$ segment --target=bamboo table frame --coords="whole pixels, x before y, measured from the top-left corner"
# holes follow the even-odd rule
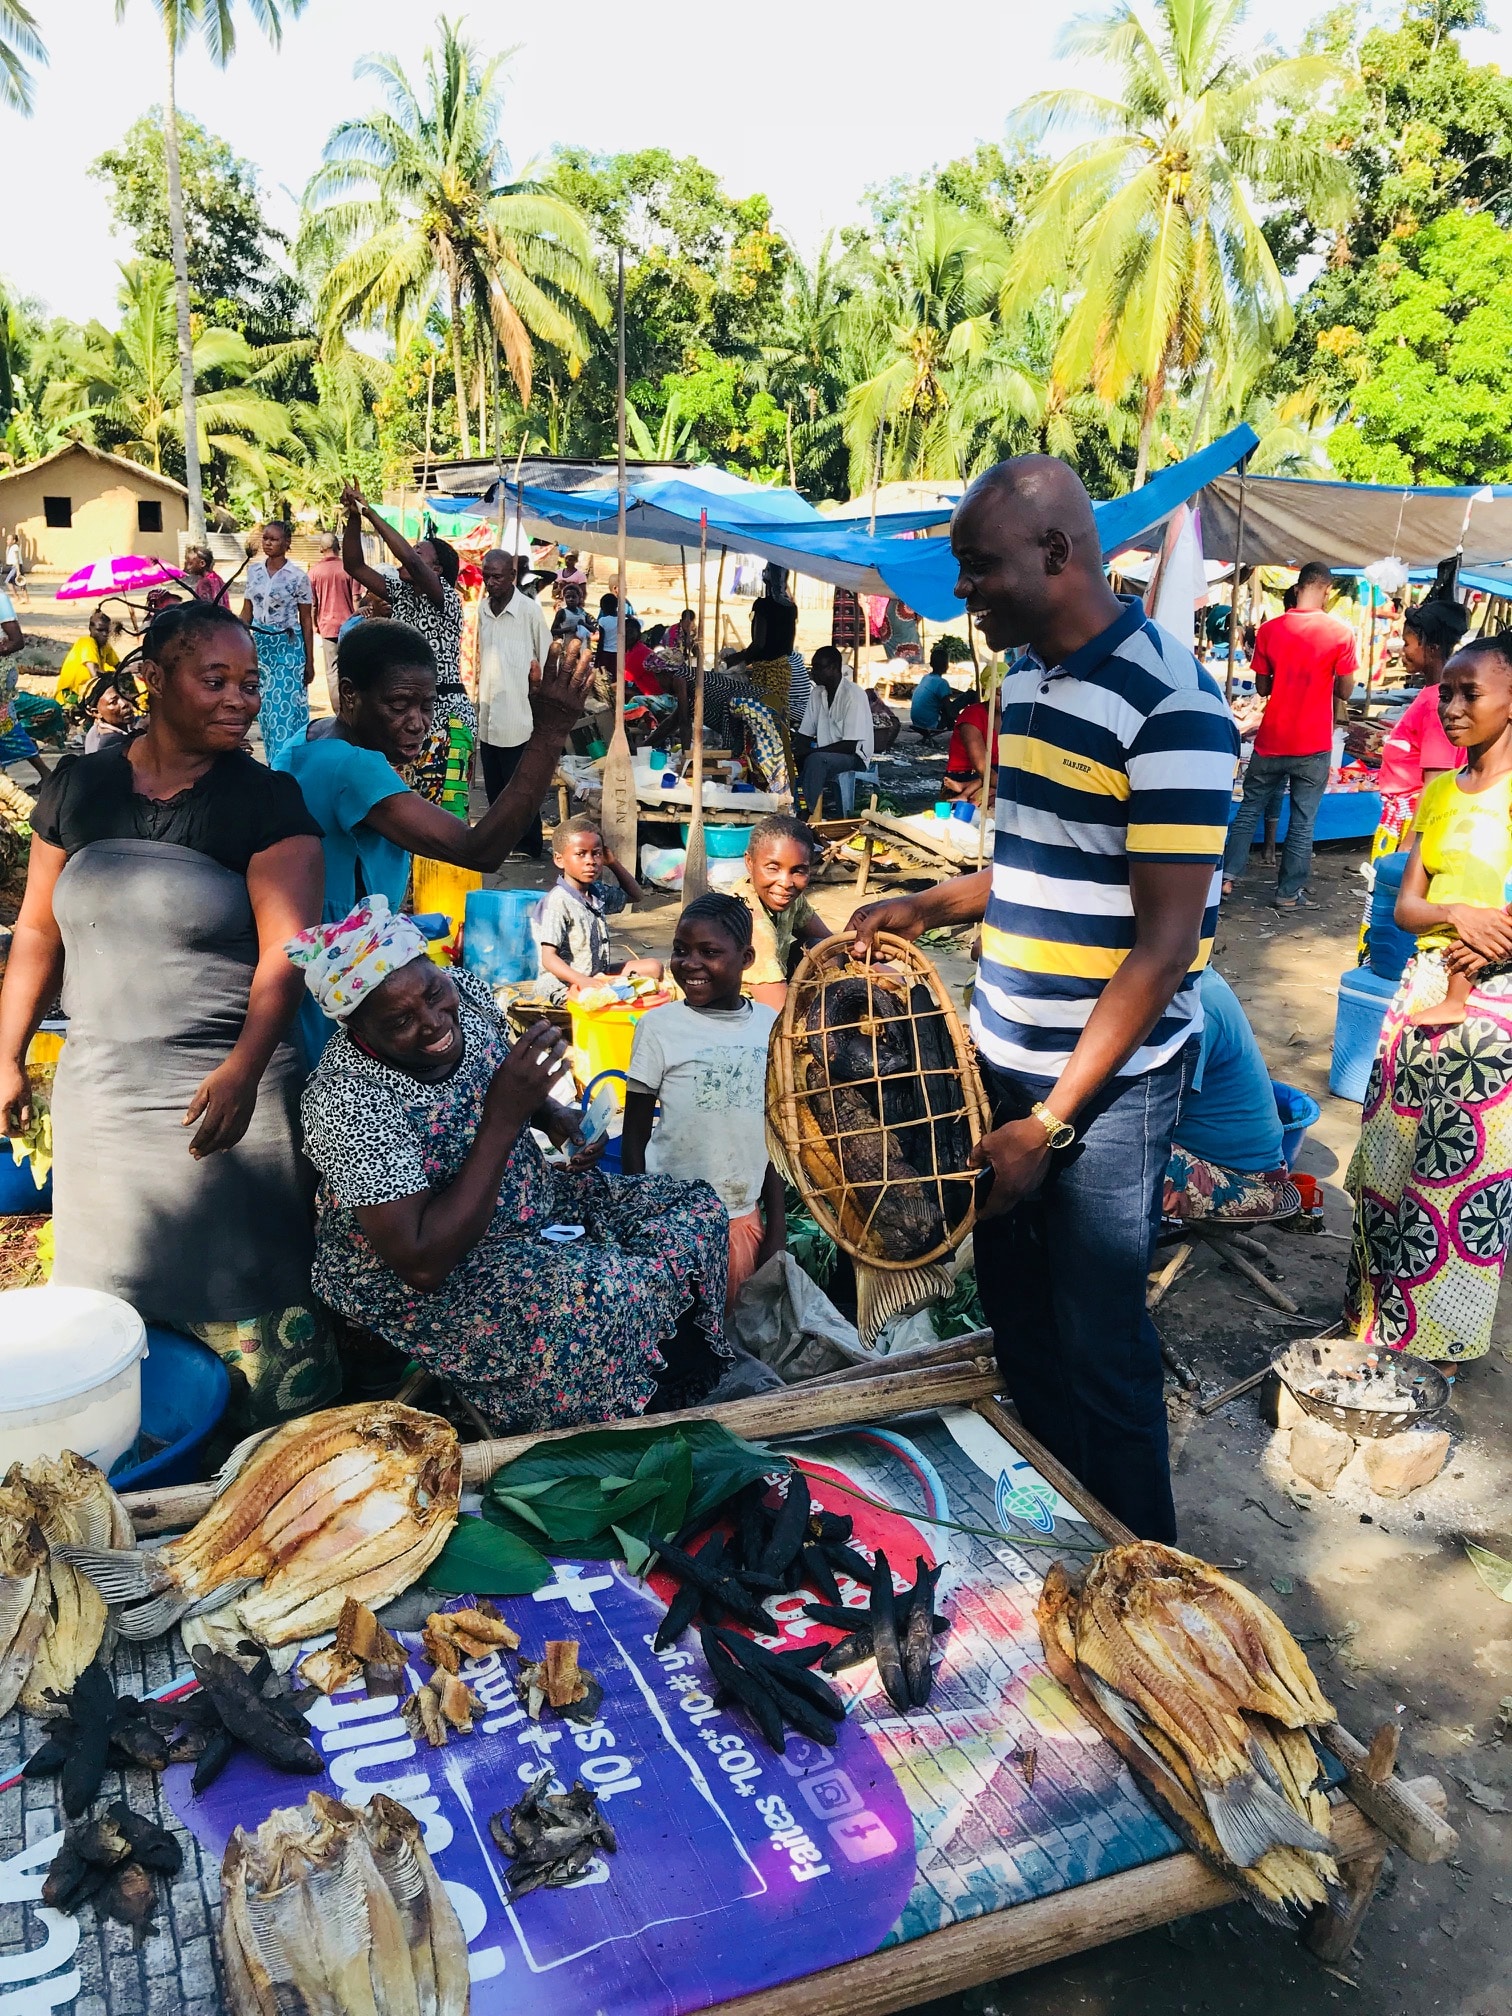
[[[709,2006],[706,2016],[879,2016],[1063,1958],[1237,1899],[1238,1893],[1189,1851],[963,1922],[767,1990]],[[744,1437],[774,1436],[875,1421],[950,1406],[971,1406],[1062,1495],[1106,1542],[1117,1545],[1135,1538],[998,1401],[999,1375],[979,1332],[952,1341],[960,1356],[944,1357],[945,1346],[930,1348],[928,1365],[886,1373],[863,1367],[779,1392],[658,1417],[659,1427],[690,1419],[715,1419]],[[1359,1934],[1390,1843],[1422,1862],[1453,1855],[1459,1839],[1444,1819],[1444,1791],[1432,1777],[1404,1783],[1391,1774],[1395,1746],[1375,1741],[1369,1751],[1336,1723],[1318,1734],[1347,1772],[1331,1821],[1343,1887],[1334,1909],[1317,1911],[1302,1932],[1311,1950],[1327,1963],[1344,1959]],[[123,1496],[139,1535],[184,1527],[213,1503],[213,1485],[194,1485]],[[463,1445],[463,1481],[476,1484],[533,1445],[576,1431],[563,1430]],[[645,1424],[629,1419],[602,1427],[633,1429]]]

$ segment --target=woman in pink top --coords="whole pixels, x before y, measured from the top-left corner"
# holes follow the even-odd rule
[[[1462,766],[1466,753],[1449,742],[1439,719],[1439,682],[1446,660],[1458,646],[1469,621],[1465,610],[1451,601],[1430,599],[1407,611],[1403,625],[1402,664],[1409,681],[1423,688],[1387,732],[1378,773],[1381,813],[1369,856],[1371,863],[1410,844],[1412,821],[1422,789],[1434,776]],[[1371,900],[1368,890],[1360,936],[1360,956],[1363,961]]]

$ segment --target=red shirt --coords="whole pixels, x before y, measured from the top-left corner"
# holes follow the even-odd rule
[[[308,570],[314,603],[315,629],[324,638],[335,639],[342,624],[355,612],[360,586],[346,571],[341,558],[327,554]]]
[[[1420,793],[1426,771],[1456,770],[1466,761],[1466,751],[1450,743],[1442,727],[1439,710],[1440,689],[1436,682],[1422,690],[1388,731],[1383,746],[1377,786],[1384,794]]]
[[[948,748],[946,768],[947,774],[958,777],[975,774],[974,764],[966,748],[962,730],[967,727],[974,727],[986,744],[988,736],[988,719],[986,702],[974,701],[963,710],[955,722]],[[993,757],[990,753],[988,767],[993,767]]]
[[[1292,611],[1260,625],[1252,664],[1255,675],[1269,675],[1274,681],[1254,745],[1257,756],[1300,757],[1330,751],[1334,732],[1334,680],[1356,673],[1358,664],[1354,635],[1345,623],[1322,611]]]
[[[643,641],[628,650],[625,655],[626,687],[649,697],[661,696],[664,691],[663,685],[655,672],[647,669],[647,662],[651,654],[650,649]]]

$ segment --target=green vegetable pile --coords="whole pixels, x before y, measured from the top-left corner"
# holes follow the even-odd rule
[[[481,1518],[462,1518],[427,1578],[432,1587],[448,1592],[487,1595],[525,1594],[544,1585],[553,1574],[545,1551],[570,1558],[625,1560],[632,1573],[643,1574],[660,1541],[707,1526],[721,1505],[759,1478],[788,1470],[787,1460],[731,1435],[716,1423],[694,1421],[674,1429],[591,1430],[539,1444],[496,1473],[485,1491]]]

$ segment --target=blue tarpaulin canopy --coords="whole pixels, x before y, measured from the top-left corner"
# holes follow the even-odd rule
[[[632,472],[627,488],[627,551],[631,559],[665,562],[672,554],[695,555],[699,545],[700,513],[707,512],[710,549],[752,554],[798,572],[867,594],[892,593],[933,622],[949,621],[962,611],[954,592],[957,571],[946,535],[913,536],[941,526],[949,512],[941,506],[878,516],[874,533],[863,520],[827,518],[793,490],[765,488],[713,467],[682,477],[638,481]],[[1161,472],[1136,492],[1094,506],[1103,552],[1108,555],[1160,523],[1181,503],[1240,461],[1258,442],[1253,430],[1243,425],[1192,457]],[[524,484],[517,495],[526,531],[541,538],[566,534],[582,549],[613,555],[617,531],[617,495],[613,488],[561,491]],[[488,500],[479,498],[426,498],[433,508],[456,512],[484,510]],[[517,487],[505,479],[505,494],[514,502]]]

